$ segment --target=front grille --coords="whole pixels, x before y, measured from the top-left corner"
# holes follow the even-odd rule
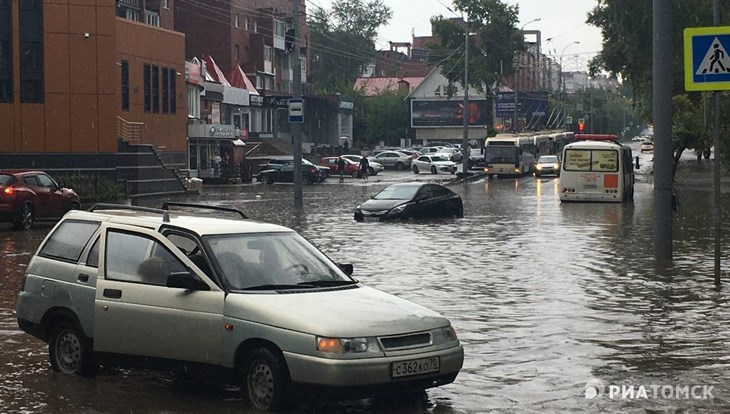
[[[431,345],[431,333],[420,333],[418,334],[414,334],[399,336],[380,338],[381,343],[385,349],[393,349],[413,347]]]

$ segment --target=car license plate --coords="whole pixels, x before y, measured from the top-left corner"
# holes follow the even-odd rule
[[[597,185],[595,184],[584,184],[583,188],[586,189],[597,189]]]
[[[392,377],[395,378],[424,374],[428,373],[437,372],[440,370],[440,361],[439,357],[429,357],[431,358],[426,358],[404,361],[400,361],[392,363]]]
[[[377,216],[364,216],[363,218],[365,222],[376,222],[380,221],[379,217]]]

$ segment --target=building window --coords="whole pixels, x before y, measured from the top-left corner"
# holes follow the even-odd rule
[[[167,68],[163,67],[162,70],[162,113],[169,113],[169,80],[168,75],[169,73]]]
[[[235,28],[239,28],[239,14],[235,14],[234,24]]]
[[[144,105],[144,112],[151,112],[151,67],[149,64],[144,64],[143,69]]]
[[[162,0],[162,7],[165,9],[169,9],[169,7],[168,0]]]
[[[187,93],[188,101],[188,116],[195,119],[200,119],[200,91],[198,87],[193,85],[187,85],[188,95]]]
[[[280,37],[284,38],[286,33],[285,26],[285,22],[281,20],[274,19],[274,35]]]
[[[254,33],[258,33],[258,30],[257,21],[258,20],[254,19],[253,24],[253,31]]]
[[[306,57],[300,57],[300,70],[302,74],[306,74],[307,70],[307,64]]]
[[[151,81],[152,107],[152,112],[159,113],[160,108],[159,89],[160,79],[159,68],[156,64],[152,66]]]
[[[129,111],[129,65],[128,61],[122,61],[121,64],[121,111]]]
[[[239,45],[235,45],[235,59],[238,60],[240,55],[240,49]]]
[[[176,92],[177,72],[175,68],[170,68],[169,71],[169,114],[176,114]]]
[[[145,20],[148,25],[159,27],[160,25],[160,18],[159,14],[154,12],[146,11],[145,16]]]
[[[13,102],[13,83],[12,60],[12,9],[10,0],[0,0],[0,102]]]
[[[247,31],[249,30],[249,18],[250,17],[246,16],[244,18],[244,30]]]
[[[264,46],[264,55],[263,57],[265,62],[271,62],[272,60],[272,50],[271,46]]]
[[[20,59],[20,90],[22,103],[44,103],[44,47],[43,38],[44,34],[43,11],[43,0],[28,0],[17,3],[19,7]]]

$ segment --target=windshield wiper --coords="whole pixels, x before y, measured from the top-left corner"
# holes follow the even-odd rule
[[[297,285],[304,286],[325,287],[329,287],[349,285],[358,283],[357,281],[345,280],[319,280],[315,281],[302,282]]]
[[[301,289],[315,287],[313,284],[305,283],[301,283],[297,284],[266,284],[248,287],[239,289],[243,291],[258,290],[272,290],[295,289]]]

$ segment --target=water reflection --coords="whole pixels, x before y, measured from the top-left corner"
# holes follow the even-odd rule
[[[240,208],[251,217],[295,228],[337,262],[354,263],[356,277],[363,282],[430,307],[452,320],[467,350],[464,369],[454,384],[428,391],[426,395],[403,400],[379,399],[301,406],[294,412],[409,413],[543,412],[586,411],[623,412],[629,410],[730,411],[726,373],[730,359],[728,294],[712,290],[711,199],[700,189],[682,188],[674,230],[675,262],[664,274],[657,274],[652,266],[653,202],[650,176],[639,176],[634,204],[559,204],[556,178],[490,179],[453,187],[464,199],[465,218],[421,222],[355,223],[352,209],[387,183],[306,186],[304,210],[293,210],[291,185],[207,188],[203,195],[178,200]],[[242,412],[238,389],[202,382],[183,384],[170,374],[137,370],[104,369],[92,380],[65,377],[49,373],[45,344],[18,332],[12,309],[25,265],[50,227],[23,233],[0,230],[0,246],[5,262],[0,299],[0,412]],[[716,384],[715,400],[670,400],[632,401],[583,398],[583,387],[593,377],[610,384]],[[139,204],[158,207],[160,199],[143,199]],[[729,234],[724,234],[724,246],[728,246]],[[730,266],[725,254],[722,267]]]

